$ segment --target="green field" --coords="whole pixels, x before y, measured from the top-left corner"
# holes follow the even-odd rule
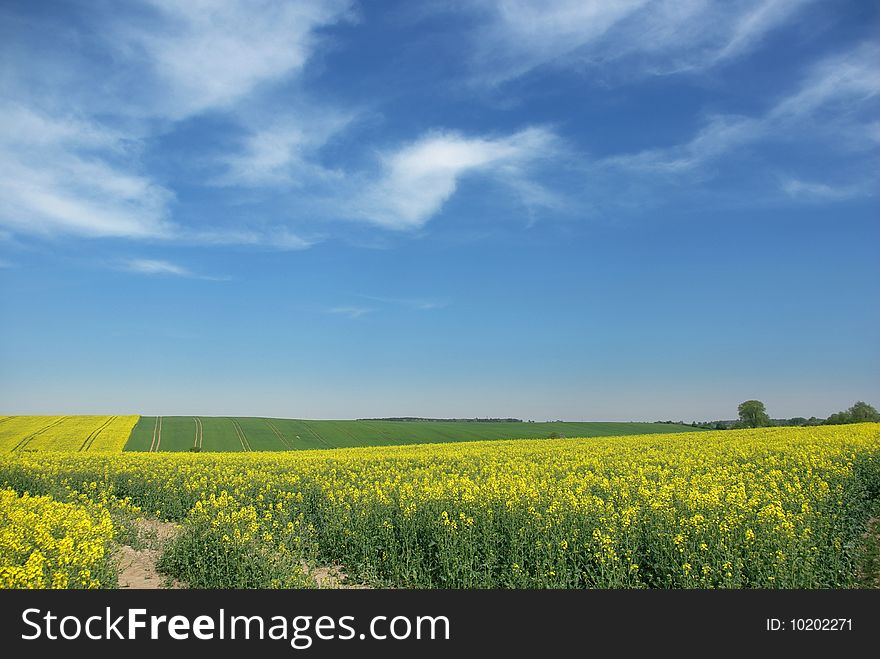
[[[125,446],[125,451],[189,451],[200,442],[200,451],[276,451],[488,440],[560,437],[595,437],[695,431],[691,426],[668,424],[625,422],[562,422],[530,423],[526,422],[408,421],[327,420],[313,421],[251,417],[195,417],[187,416],[145,417],[140,418]]]

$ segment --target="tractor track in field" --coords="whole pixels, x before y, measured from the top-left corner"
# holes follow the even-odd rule
[[[338,448],[338,447],[329,442],[320,435],[313,429],[304,421],[300,422],[318,441],[321,444],[326,448]]]
[[[162,416],[157,416],[156,421],[154,427],[153,437],[150,448],[150,452],[158,452],[160,447],[161,441],[162,420]]]
[[[252,450],[244,432],[237,420],[229,417],[226,417],[231,421],[241,443],[243,450],[248,452]]]
[[[294,450],[292,443],[287,440],[276,426],[268,419],[264,419],[267,424],[282,443],[288,450]]]
[[[202,446],[203,434],[203,428],[201,420],[199,417],[193,417],[196,427],[195,432],[195,436],[193,448],[201,450]]]
[[[88,451],[95,440],[106,427],[110,425],[118,416],[111,416],[103,423],[89,434],[79,449],[79,451]]]
[[[25,437],[9,451],[13,452],[24,449],[30,442],[33,438],[51,428],[58,425],[68,418],[67,416],[63,416]]]
[[[343,425],[337,427],[338,431],[346,435],[353,441],[355,446],[362,440],[358,437],[351,431]]]

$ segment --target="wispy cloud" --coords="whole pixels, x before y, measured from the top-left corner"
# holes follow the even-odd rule
[[[53,116],[19,105],[10,104],[0,107],[0,224],[17,233],[52,235],[57,233],[96,237],[154,238],[166,235],[171,231],[167,207],[173,196],[169,190],[136,171],[131,162],[130,145],[121,134],[98,123],[69,116]]]
[[[356,319],[375,311],[371,308],[355,306],[340,306],[328,309],[327,312],[333,314],[345,316],[352,319]]]
[[[366,295],[358,295],[360,298],[382,303],[403,306],[415,310],[431,310],[443,308],[449,306],[448,302],[443,300],[416,298],[401,298]]]
[[[319,29],[351,18],[350,0],[331,0],[319,3],[294,0],[262,0],[257,5],[243,0],[180,3],[169,0],[139,0],[122,8],[73,4],[69,11],[88,12],[89,48],[82,48],[82,35],[75,29],[63,32],[57,44],[41,33],[39,50],[31,48],[37,36],[4,50],[4,97],[15,100],[0,106],[0,225],[15,233],[51,237],[62,235],[143,240],[227,242],[237,231],[247,243],[299,250],[312,244],[288,229],[233,228],[200,232],[174,217],[175,195],[166,184],[151,177],[140,160],[155,136],[173,131],[176,123],[208,112],[223,113],[232,124],[243,119],[242,107],[264,97],[268,86],[295,81],[321,42]],[[315,106],[297,122],[282,122],[252,131],[239,148],[221,160],[229,185],[295,184],[302,174],[322,174],[322,168],[310,162],[314,149],[339,128],[341,113]],[[42,28],[59,37],[59,25],[47,18]],[[44,18],[30,18],[27,24],[36,31]],[[225,233],[223,241],[210,233]]]
[[[354,214],[367,221],[391,229],[401,230],[421,227],[434,215],[455,192],[460,178],[470,174],[490,175],[498,180],[515,183],[527,179],[529,167],[537,160],[551,157],[557,150],[557,137],[547,128],[533,127],[505,137],[468,137],[456,132],[433,132],[382,156],[382,172],[379,179],[366,185],[364,191],[357,196],[354,205]],[[537,195],[530,200],[538,201]]]
[[[797,92],[785,98],[774,107],[770,113],[770,117],[776,119],[787,119],[813,115],[818,111],[826,108],[849,115],[853,110],[853,104],[860,104],[877,96],[880,92],[880,68],[876,63],[880,58],[880,44],[869,42],[860,45],[848,51],[826,58],[813,66]]]
[[[203,275],[196,273],[185,267],[164,260],[137,258],[124,261],[120,265],[120,269],[128,272],[150,276],[167,276],[206,280],[207,281],[228,281],[229,277]]]
[[[105,35],[111,46],[127,59],[142,58],[149,76],[145,83],[146,90],[162,92],[145,104],[154,112],[176,120],[216,108],[228,108],[263,84],[281,79],[301,70],[317,45],[316,29],[346,19],[350,14],[351,2],[347,0],[328,0],[320,2],[289,0],[264,0],[256,4],[247,0],[222,0],[179,2],[172,0],[143,0],[142,4],[153,15],[135,22],[123,19],[113,22]]]
[[[300,187],[315,180],[338,179],[343,174],[323,167],[316,161],[316,153],[332,137],[346,128],[354,115],[326,110],[322,117],[309,116],[308,112],[278,120],[268,127],[261,127],[248,133],[241,142],[238,150],[220,157],[220,161],[225,171],[215,182],[219,185],[235,185],[247,187]]]
[[[303,237],[284,225],[215,227],[208,229],[194,228],[171,221],[171,209],[176,195],[137,170],[139,140],[127,138],[125,134],[96,122],[65,115],[54,116],[15,104],[0,105],[0,225],[7,233],[43,236],[71,235],[95,238],[119,238],[210,245],[252,245],[284,250],[307,249],[320,239]],[[269,166],[238,175],[253,179],[270,177]],[[289,167],[283,176],[290,177]]]
[[[807,201],[835,201],[849,199],[872,193],[872,188],[868,186],[852,185],[846,185],[842,186],[813,181],[807,181],[789,177],[782,180],[781,185],[782,190],[791,198]]]
[[[759,119],[736,116],[718,116],[711,119],[689,142],[671,147],[645,150],[637,153],[608,157],[599,163],[603,166],[634,171],[676,173],[689,171],[725,154],[734,147],[746,144],[760,137],[766,131],[767,123]]]
[[[285,226],[270,226],[250,228],[246,227],[236,228],[217,228],[188,230],[182,231],[177,238],[180,242],[199,245],[239,245],[252,246],[284,251],[294,251],[307,249],[321,241],[321,236],[305,238],[293,232]]]
[[[152,275],[169,275],[185,277],[189,277],[193,275],[189,270],[185,268],[166,261],[149,259],[131,259],[124,264],[124,268],[129,271],[141,274]]]
[[[780,99],[763,114],[755,117],[720,115],[711,117],[690,141],[672,147],[644,150],[637,153],[608,157],[598,163],[600,167],[617,168],[624,170],[676,174],[695,171],[737,149],[759,141],[799,139],[812,136],[857,133],[870,137],[871,123],[859,119],[858,110],[860,105],[880,94],[880,72],[875,63],[880,57],[880,48],[868,43],[846,53],[828,58],[812,68],[795,91]],[[848,147],[838,141],[835,148]]]
[[[496,84],[521,76],[545,65],[588,67],[616,63],[633,66],[644,72],[658,74],[705,69],[740,56],[755,48],[770,32],[791,20],[810,0],[732,0],[721,2],[706,0],[621,0],[617,2],[598,0],[486,0],[470,7],[481,11],[482,18],[475,34],[474,68],[480,81]]]
[[[727,59],[731,59],[751,50],[772,30],[788,21],[797,11],[813,0],[762,0],[758,2],[749,3],[740,11],[721,45],[707,60],[707,64],[713,64]]]

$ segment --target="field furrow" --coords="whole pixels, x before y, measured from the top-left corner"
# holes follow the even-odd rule
[[[35,416],[8,417],[7,422],[0,426],[0,450],[37,452],[44,451],[121,451],[128,441],[139,418],[133,414],[129,416],[69,416],[57,417]]]
[[[198,417],[193,417],[195,425],[195,436],[193,446],[193,448],[200,451],[202,447],[203,435],[203,430],[202,426],[201,421]]]
[[[252,450],[245,434],[239,422],[235,418],[230,418],[230,420],[241,444],[243,451],[250,451]]]
[[[111,424],[116,418],[115,416],[108,418],[87,436],[79,450],[84,451],[88,450],[91,445],[101,432]]]
[[[64,422],[67,417],[57,417],[57,418],[38,430],[25,436],[11,449],[13,451],[26,450],[32,440],[43,433],[48,431]]]
[[[284,436],[275,424],[269,419],[265,419],[266,424],[267,424],[285,448],[286,449],[294,449],[293,445]]]

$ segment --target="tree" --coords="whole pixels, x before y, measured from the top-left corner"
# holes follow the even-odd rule
[[[825,424],[830,425],[848,424],[853,422],[851,417],[849,413],[845,411],[840,411],[842,412],[835,413],[831,415],[826,419]]]
[[[755,400],[749,400],[739,404],[738,409],[739,419],[745,427],[756,428],[770,425],[770,419],[766,411],[765,405],[761,401]]]
[[[852,406],[848,410],[835,413],[829,416],[825,422],[827,425],[869,422],[876,422],[880,421],[880,413],[872,406],[862,401],[858,401]]]
[[[880,413],[872,406],[862,401],[858,401],[853,406],[849,408],[848,413],[853,423],[868,422],[876,422],[880,421]]]

